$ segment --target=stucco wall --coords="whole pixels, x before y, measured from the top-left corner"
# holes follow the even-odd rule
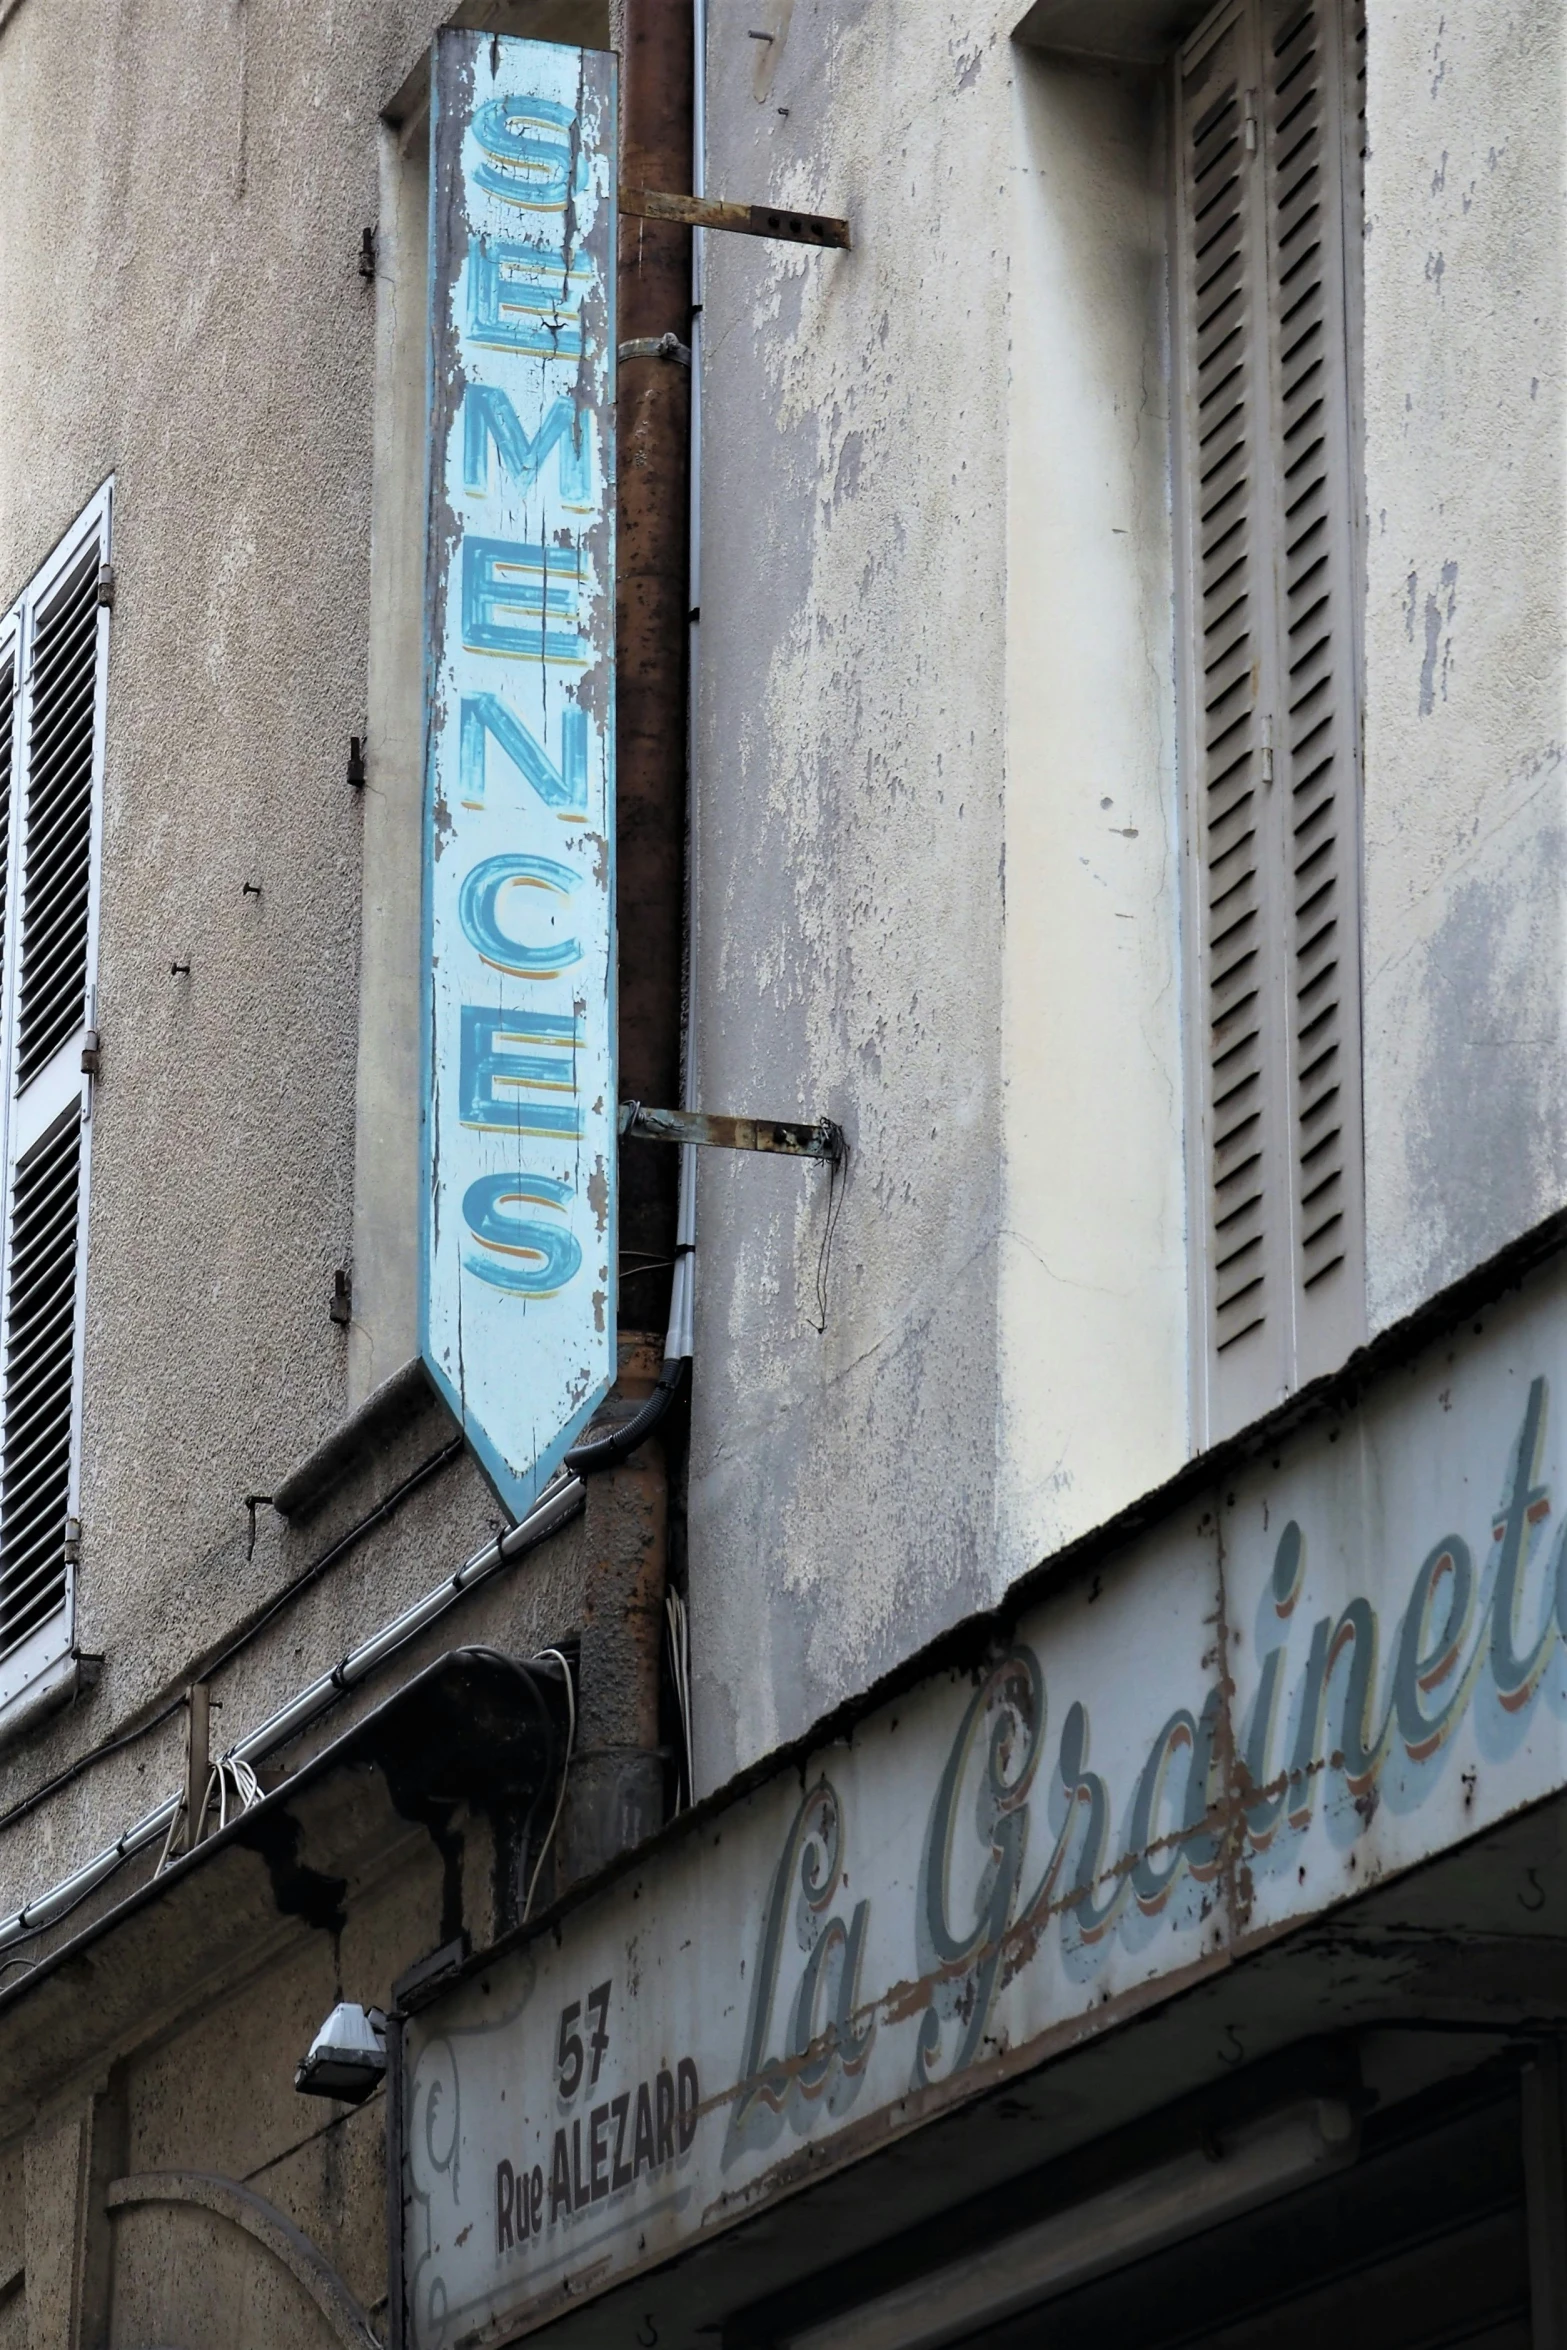
[[[261,1502],[347,1407],[349,1337],[328,1318],[333,1271],[351,1258],[364,802],[346,783],[348,737],[365,731],[373,556],[370,542],[377,322],[388,292],[359,274],[360,233],[377,219],[379,118],[449,11],[438,0],[305,6],[222,0],[195,40],[184,8],[107,9],[87,0],[28,0],[0,16],[0,414],[0,606],[9,601],[104,478],[116,480],[99,1019],[105,1045],[93,1107],[79,1645],[104,1661],[93,1693],[0,1753],[0,1809],[175,1695],[200,1658],[311,1563],[450,1432],[406,1438],[314,1518],[288,1526]],[[471,1462],[432,1480],[390,1527],[283,1609],[228,1676],[214,1738],[227,1745],[481,1545],[502,1516]],[[115,1836],[179,1781],[181,1728],[173,1717],[0,1834],[0,1914],[38,1893]],[[524,1593],[486,1602],[470,1623],[524,1649],[567,1632],[577,1619],[580,1544],[570,1535]],[[464,12],[552,35],[605,36],[595,0],[499,0]],[[375,1233],[406,1298],[418,1233],[411,1183]],[[416,894],[378,885],[369,919],[402,935],[417,927],[417,821],[402,855]],[[366,1008],[370,1087],[408,1057],[379,995]],[[412,1333],[391,1325],[361,1348],[383,1375],[407,1354]]]
[[[1131,73],[1027,55],[1010,38],[1016,11],[927,0],[712,0],[708,188],[848,213],[849,255],[708,239],[698,811],[697,1062],[704,1107],[840,1118],[853,1150],[841,1196],[821,1168],[712,1153],[704,1157],[690,1526],[701,1782],[765,1750],[1171,1470],[1188,1439],[1161,147],[1157,86]],[[369,592],[377,305],[386,403],[388,289],[358,274],[359,233],[378,213],[376,120],[444,12],[437,0],[310,7],[227,0],[196,43],[180,17],[30,0],[0,30],[0,108],[9,128],[0,271],[0,595],[10,596],[108,472],[118,494],[91,1260],[82,1642],[108,1659],[93,1709],[31,1750],[37,1767],[120,1721],[296,1559],[274,1528],[250,1551],[244,1495],[268,1490],[350,1400],[349,1344],[326,1315],[333,1270],[363,1250],[352,1393],[393,1370],[410,1342],[413,1128],[406,1026],[360,964],[408,989],[414,867],[406,810],[347,790],[346,740],[366,726],[372,642],[393,663],[408,614]],[[1563,27],[1554,11],[1484,0],[1456,26],[1423,0],[1371,0],[1366,381],[1369,559],[1365,925],[1368,1256],[1372,1324],[1387,1321],[1559,1202],[1567,1126],[1557,1045],[1562,989]],[[344,1631],[426,1579],[413,1559],[342,1594]],[[486,1502],[464,1478],[426,1536],[459,1556]],[[603,37],[580,0],[510,12],[514,28]],[[297,1672],[281,1646],[254,1693]],[[380,855],[361,908],[362,830]]]
[[[1370,0],[1365,364],[1368,568],[1364,943],[1369,1305],[1373,1327],[1388,1322],[1560,1204],[1567,1186],[1567,1068],[1562,1051],[1567,853],[1562,764],[1567,725],[1567,377],[1567,15],[1536,0],[1475,0],[1458,10],[1430,0]]]
[[[394,8],[218,7],[194,39],[186,12],[107,9],[90,0],[29,0],[0,35],[0,114],[6,123],[5,228],[0,240],[0,594],[12,595],[103,477],[117,481],[99,1008],[105,1055],[95,1112],[90,1238],[80,1636],[107,1657],[105,1707],[123,1671],[156,1677],[186,1654],[224,1587],[192,1590],[192,1569],[244,1525],[243,1495],[266,1491],[343,1409],[346,1337],[327,1317],[334,1267],[347,1263],[351,1198],[360,807],[344,781],[348,735],[364,728],[373,294],[356,269],[359,231],[376,217],[375,113],[439,9],[425,0]]]

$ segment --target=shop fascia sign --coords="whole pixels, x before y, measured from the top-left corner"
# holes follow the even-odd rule
[[[520,1516],[603,1397],[613,1377],[615,1326],[614,776],[614,443],[615,59],[606,53],[464,31],[443,31],[435,43],[432,88],[429,493],[426,581],[427,763],[424,821],[422,1354],[505,1502]]]
[[[420,2350],[509,2336],[723,2228],[776,2196],[1156,1995],[1160,1982],[1218,1968],[1285,1928],[1567,1786],[1567,1270],[1558,1268],[1485,1324],[1388,1379],[1345,1420],[1317,1426],[1024,1615],[1012,1644],[980,1675],[940,1674],[860,1723],[852,1737],[711,1814],[561,1923],[490,1961],[406,2027],[404,2203],[409,2340]]]

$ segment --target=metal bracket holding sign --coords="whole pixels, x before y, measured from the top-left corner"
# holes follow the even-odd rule
[[[468,31],[442,31],[433,52],[430,500],[427,554],[427,776],[424,855],[424,1196],[420,1343],[425,1360],[507,1506],[520,1517],[610,1387],[615,1370],[614,721],[615,61],[609,54]]]
[[[754,205],[641,189],[621,188],[619,202],[623,215],[842,250],[851,249],[850,224],[844,219],[797,212],[778,206]]]
[[[732,1117],[694,1112],[651,1109],[636,1101],[621,1104],[619,1122],[620,1136],[683,1145],[736,1149],[829,1161],[836,1167],[847,1154],[842,1127],[826,1118],[810,1123]]]

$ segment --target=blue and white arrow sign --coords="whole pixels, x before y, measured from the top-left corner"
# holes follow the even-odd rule
[[[427,555],[427,771],[424,858],[424,1178],[421,1343],[426,1361],[509,1509],[521,1515],[608,1390],[614,1373],[616,1120],[614,902],[614,271],[616,174],[615,60],[607,53],[450,30],[436,38],[432,116],[430,490]]]

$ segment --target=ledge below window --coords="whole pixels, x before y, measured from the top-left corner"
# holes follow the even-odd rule
[[[439,1441],[448,1442],[457,1432],[457,1424],[434,1389],[421,1359],[413,1356],[288,1473],[272,1497],[273,1507],[289,1520],[311,1517],[347,1479],[376,1459],[393,1442],[429,1416],[440,1418]]]
[[[1208,12],[1213,0],[1035,0],[1015,28],[1013,38],[1027,45],[1055,51],[1155,65],[1170,56],[1178,43]]]

